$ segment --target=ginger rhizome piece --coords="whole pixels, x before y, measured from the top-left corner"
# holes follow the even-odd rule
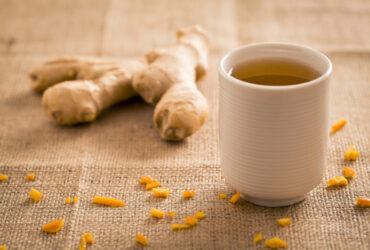
[[[95,196],[93,200],[93,203],[98,204],[114,207],[122,207],[126,206],[126,204],[120,200],[115,199],[113,198],[103,197]]]
[[[227,195],[223,193],[220,193],[219,196],[221,199],[226,199],[227,197]]]
[[[230,199],[229,202],[233,204],[235,204],[240,198],[240,192],[235,193]]]
[[[146,67],[145,63],[137,60],[119,61],[106,61],[99,59],[73,57],[71,58],[61,58],[45,62],[34,69],[30,74],[32,88],[38,91],[46,90],[43,95],[43,107],[46,114],[52,119],[59,124],[66,125],[93,121],[103,110],[121,101],[126,100],[136,95],[131,84],[133,74],[142,70]]]
[[[66,204],[70,204],[71,202],[71,198],[69,197],[67,198],[66,198],[65,202]]]
[[[151,216],[156,218],[161,219],[164,217],[164,212],[160,210],[153,208],[152,208],[150,212],[150,214]]]
[[[370,199],[365,197],[360,197],[362,198],[358,198],[356,201],[356,206],[363,208],[369,208],[370,206]]]
[[[177,31],[177,43],[164,49],[158,49],[147,54],[148,67],[139,73],[134,75],[132,84],[134,89],[147,103],[156,104],[153,118],[156,127],[159,131],[162,138],[166,140],[177,141],[182,140],[196,132],[204,123],[208,115],[208,104],[205,98],[197,88],[195,81],[200,78],[206,73],[208,66],[207,60],[209,48],[209,43],[208,36],[201,26],[192,26],[194,27],[184,28]]]
[[[92,234],[90,233],[86,233],[81,236],[81,240],[79,250],[86,250],[86,244],[90,244],[94,243],[95,240],[94,239]]]
[[[195,192],[194,190],[185,190],[183,194],[183,198],[190,198],[194,196]]]
[[[42,193],[34,189],[31,189],[30,193],[29,194],[30,198],[34,201],[36,202],[40,201],[42,197]]]
[[[208,67],[207,60],[209,49],[209,41],[208,36],[201,26],[188,27],[177,31],[177,43],[165,49],[158,49],[147,54],[145,63],[137,60],[124,61],[118,60],[105,60],[93,58],[72,57],[68,58],[60,58],[48,61],[36,67],[30,74],[32,88],[37,91],[45,91],[43,95],[43,107],[46,114],[58,124],[67,125],[93,121],[104,110],[118,102],[131,98],[138,93],[147,103],[156,104],[153,119],[156,127],[159,131],[162,138],[167,140],[180,141],[196,132],[204,124],[208,114],[208,104],[206,100],[196,87],[195,81],[205,75]]]
[[[359,154],[359,153],[353,145],[351,145],[345,153],[345,159],[348,161],[354,161],[358,158]]]
[[[277,220],[277,223],[282,227],[288,226],[291,222],[291,219],[289,218],[281,218]]]
[[[58,219],[60,220],[53,221],[47,224],[42,227],[42,230],[49,233],[55,233],[59,231],[63,225],[63,221],[62,219]]]
[[[34,173],[32,173],[26,176],[27,181],[28,180],[34,181],[35,180],[35,176]]]
[[[253,239],[254,243],[256,243],[256,244],[260,242],[261,242],[263,236],[262,233],[258,233],[260,234],[255,235]]]
[[[153,188],[152,191],[154,195],[158,197],[167,198],[169,194],[169,190],[167,189],[165,189]]]
[[[186,224],[172,224],[171,227],[173,230],[187,229],[190,228],[190,225]]]
[[[4,174],[2,175],[0,175],[0,181],[3,181],[8,179],[8,175]]]
[[[185,224],[192,226],[194,226],[197,222],[198,221],[197,218],[190,217],[186,217],[185,221],[184,219]]]
[[[168,217],[174,218],[173,217],[175,216],[175,212],[170,212],[165,215]]]
[[[73,203],[76,204],[78,201],[78,197],[76,195],[73,199]]]
[[[340,119],[333,124],[332,127],[331,134],[333,134],[345,126],[347,122],[346,120],[342,118],[343,119]]]
[[[135,239],[136,239],[137,242],[145,246],[146,245],[148,244],[148,240],[144,235],[140,234],[138,234]]]
[[[288,244],[282,240],[277,237],[275,237],[273,238],[268,240],[264,242],[264,245],[267,247],[274,249],[279,248],[283,248],[288,246]]]
[[[348,182],[348,181],[344,176],[340,176],[335,178],[330,179],[327,183],[329,187],[336,187],[347,186]]]
[[[349,167],[345,167],[344,169],[343,167],[343,174],[345,178],[349,179],[353,179],[355,175],[355,170]]]
[[[200,211],[196,212],[196,213],[194,217],[197,219],[202,219],[206,217],[206,214]]]

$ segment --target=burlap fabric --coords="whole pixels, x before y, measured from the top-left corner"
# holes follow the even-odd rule
[[[262,245],[255,245],[252,240],[253,235],[260,232],[267,238],[277,236],[288,242],[290,249],[370,249],[370,210],[354,208],[354,200],[360,196],[370,196],[369,184],[370,86],[370,40],[369,36],[370,4],[369,0],[349,1],[342,0],[324,1],[197,1],[80,1],[74,0],[52,1],[12,1],[0,0],[0,173],[9,174],[9,180],[0,183],[0,245],[7,245],[9,249],[78,249],[81,234],[91,231],[97,241],[89,249],[133,249],[139,247],[133,238],[140,232],[149,238],[148,249],[263,249]],[[329,164],[323,181],[302,203],[284,208],[263,208],[244,202],[232,205],[217,196],[221,191],[231,195],[234,191],[225,183],[220,171],[218,143],[218,96],[217,63],[221,56],[230,49],[239,45],[261,41],[288,41],[307,45],[322,50],[332,59],[334,66],[330,122],[342,117],[348,118],[348,126],[330,138]],[[152,124],[153,107],[143,103],[139,98],[118,105],[106,112],[93,124],[61,128],[45,117],[42,111],[40,95],[30,91],[27,73],[33,65],[58,55],[76,55],[122,57],[142,56],[150,49],[167,45],[174,41],[172,31],[179,27],[195,24],[200,23],[210,32],[212,44],[209,73],[198,85],[209,101],[211,110],[208,120],[199,132],[182,143],[169,143],[162,141]],[[142,175],[153,175],[172,192],[167,200],[155,198],[138,183]],[[346,164],[356,169],[356,178],[345,188],[330,190],[326,188],[325,180],[341,174],[341,170]],[[181,223],[185,217],[193,215],[197,210],[204,211],[208,216],[192,229],[175,232],[170,229],[170,223]],[[94,195],[106,196],[122,199],[128,206],[121,208],[109,208],[91,204]],[[66,222],[61,231],[53,235],[41,231],[41,225],[60,218]],[[150,217],[149,211],[152,207],[177,213],[175,218],[158,220]],[[358,160],[351,163],[344,162],[345,149],[352,144],[361,152]],[[32,187],[40,190],[45,195],[39,203],[31,202],[27,195]],[[280,229],[275,220],[281,217],[292,217],[292,225]],[[184,189],[196,189],[195,198],[185,201],[180,197]],[[65,198],[75,196],[81,198],[77,204],[65,205]],[[32,172],[36,173],[36,180],[32,182],[25,180],[25,176]]]

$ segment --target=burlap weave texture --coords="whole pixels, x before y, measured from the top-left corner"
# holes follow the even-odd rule
[[[263,245],[254,245],[252,236],[260,232],[267,238],[277,236],[289,243],[289,249],[370,249],[370,211],[353,207],[355,199],[360,196],[370,196],[370,150],[370,39],[368,30],[370,19],[370,2],[366,0],[308,1],[235,1],[210,0],[168,1],[98,1],[69,0],[57,1],[14,1],[0,0],[0,173],[9,174],[9,180],[0,183],[0,245],[7,245],[9,249],[77,249],[82,233],[92,232],[96,240],[88,249],[140,249],[134,239],[139,232],[149,239],[148,249],[263,249]],[[307,45],[323,51],[331,58],[334,66],[331,96],[331,122],[345,116],[349,125],[330,138],[329,163],[324,180],[302,203],[284,208],[266,208],[255,206],[244,201],[233,206],[217,196],[222,191],[230,196],[234,191],[225,183],[220,171],[218,141],[218,93],[217,64],[222,54],[239,45],[263,41],[286,41]],[[137,98],[113,107],[91,124],[68,127],[57,126],[42,113],[40,95],[30,91],[27,72],[36,64],[57,55],[77,55],[119,57],[139,57],[154,48],[166,46],[174,41],[173,30],[198,23],[202,25],[211,33],[210,72],[198,84],[209,102],[211,109],[209,118],[200,131],[182,143],[168,143],[161,140],[152,123],[153,108]],[[171,191],[168,199],[155,198],[138,183],[142,175],[152,175]],[[330,190],[326,188],[325,180],[340,175],[343,167],[348,165],[356,169],[356,176],[346,188]],[[193,229],[175,232],[170,229],[170,223],[182,223],[184,218],[192,215],[200,209],[208,216]],[[95,195],[107,196],[123,200],[128,206],[121,208],[111,208],[94,205],[91,201]],[[61,217],[66,223],[58,234],[52,235],[41,232],[41,225]],[[173,211],[177,213],[173,219],[156,220],[148,214],[152,207],[168,212]],[[344,152],[352,143],[361,153],[357,161],[350,163],[344,162]],[[27,196],[31,187],[45,194],[40,203],[32,203]],[[280,229],[275,220],[282,217],[292,217],[292,225]],[[185,201],[180,196],[185,189],[195,189],[196,193],[193,199]],[[80,197],[78,204],[65,205],[65,197]],[[25,176],[33,171],[37,177],[34,182],[26,181]]]

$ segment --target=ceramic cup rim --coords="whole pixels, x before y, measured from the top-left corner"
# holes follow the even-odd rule
[[[241,46],[234,49],[225,54],[221,59],[219,65],[218,70],[220,75],[231,83],[234,84],[255,89],[273,91],[277,91],[294,90],[309,87],[318,84],[323,81],[331,75],[332,71],[332,64],[330,60],[326,55],[319,51],[303,45],[299,45],[294,43],[282,42],[260,42]],[[280,46],[283,49],[291,48],[296,49],[304,50],[318,57],[325,62],[326,66],[326,70],[318,77],[312,80],[303,83],[291,85],[271,86],[267,85],[263,85],[246,82],[238,79],[232,76],[226,71],[225,66],[225,62],[231,57],[239,53],[244,50],[256,49],[264,47],[268,48]]]

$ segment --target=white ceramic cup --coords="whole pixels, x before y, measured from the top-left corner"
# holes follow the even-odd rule
[[[319,184],[323,176],[327,161],[327,146],[329,134],[328,114],[329,110],[329,80],[332,70],[331,62],[325,55],[320,52],[307,47],[286,43],[260,43],[240,47],[229,52],[220,60],[219,71],[220,90],[219,101],[219,131],[221,162],[222,173],[229,184],[241,193],[243,198],[258,205],[271,207],[284,206],[296,203],[304,199],[308,192]],[[234,66],[247,61],[264,58],[280,58],[292,60],[298,63],[307,65],[315,70],[321,75],[317,78],[307,82],[293,85],[277,86],[271,86],[248,83],[237,79],[230,75],[230,70]]]

